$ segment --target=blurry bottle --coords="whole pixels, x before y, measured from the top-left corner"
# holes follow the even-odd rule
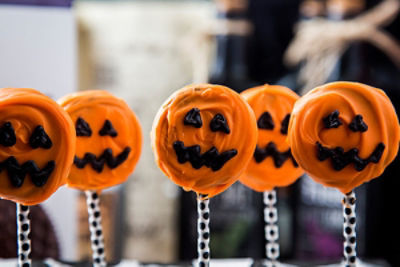
[[[400,183],[395,177],[400,173],[400,165],[398,157],[386,170],[383,176],[359,187],[355,190],[357,199],[357,248],[358,256],[368,260],[375,259],[388,261],[392,266],[400,266],[400,244],[396,243],[400,236],[400,230],[392,218],[392,212],[395,208],[397,189]],[[296,256],[310,260],[340,261],[342,257],[342,226],[343,222],[340,201],[343,196],[335,190],[326,189],[308,179],[301,179],[297,212],[296,235]],[[385,90],[393,102],[397,111],[400,112],[400,71],[393,63],[384,52],[368,43],[361,41],[354,41],[339,60],[334,70],[331,74],[327,82],[341,80],[361,82]],[[326,17],[332,20],[345,20],[354,18],[382,1],[375,0],[327,0],[326,5]],[[398,40],[400,36],[400,21],[398,15],[396,20],[384,29]]]

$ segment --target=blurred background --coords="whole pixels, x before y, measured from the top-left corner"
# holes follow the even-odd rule
[[[239,92],[250,87],[266,83],[285,85],[300,94],[326,82],[340,80],[359,81],[385,90],[399,112],[400,96],[400,27],[399,2],[395,0],[141,0],[132,1],[58,0],[0,0],[0,87],[34,87],[56,99],[75,90],[104,89],[124,99],[139,117],[144,133],[143,153],[135,171],[124,185],[105,191],[101,197],[107,257],[108,261],[117,262],[121,259],[136,259],[143,262],[176,262],[189,261],[196,257],[196,201],[194,192],[184,192],[163,175],[154,163],[149,134],[154,116],[164,100],[174,91],[190,83],[208,82],[226,85]],[[304,176],[290,187],[277,190],[282,261],[337,263],[342,258],[342,196],[338,191],[322,187]],[[381,178],[357,188],[357,250],[361,258],[400,267],[400,230],[396,218],[399,163],[397,158]],[[33,230],[33,259],[51,257],[66,261],[90,261],[91,255],[85,198],[81,192],[63,187],[50,199],[32,211]],[[225,192],[211,200],[211,249],[213,258],[264,257],[264,228],[262,196],[237,183]],[[0,258],[16,257],[15,204],[0,199],[0,229],[6,229],[0,236]]]

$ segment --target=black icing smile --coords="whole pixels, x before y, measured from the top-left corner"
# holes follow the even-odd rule
[[[125,149],[115,157],[113,155],[112,149],[108,148],[104,150],[104,151],[101,155],[97,157],[92,153],[85,153],[84,157],[82,158],[75,156],[74,161],[75,166],[80,169],[84,168],[89,163],[93,169],[99,173],[101,173],[103,169],[105,164],[111,169],[117,168],[120,165],[127,159],[131,149],[130,147],[125,147]]]
[[[206,151],[205,153],[201,154],[201,150],[200,145],[196,145],[188,147],[186,147],[182,141],[176,141],[173,143],[173,147],[176,153],[177,157],[179,163],[183,164],[189,161],[194,169],[199,169],[203,166],[209,167],[213,171],[217,171],[223,167],[225,163],[237,155],[237,150],[235,149],[228,150],[221,153],[220,154],[217,148],[213,147]]]
[[[24,182],[26,174],[29,174],[34,185],[38,187],[45,185],[48,179],[55,167],[55,161],[49,161],[46,166],[40,169],[35,162],[31,160],[27,161],[21,165],[20,165],[18,161],[15,157],[11,156],[7,158],[7,159],[0,163],[0,173],[3,169],[7,171],[10,180],[13,186],[18,188],[22,186]]]
[[[273,158],[274,164],[276,168],[279,168],[290,158],[295,168],[299,167],[297,163],[291,154],[291,150],[289,148],[287,151],[281,152],[278,150],[274,142],[269,142],[264,149],[257,146],[256,147],[254,154],[254,158],[257,163],[260,163],[270,156]]]
[[[345,153],[343,147],[338,147],[330,149],[324,146],[318,142],[316,142],[317,152],[317,156],[318,160],[323,161],[331,157],[331,162],[333,167],[336,171],[340,171],[348,165],[353,163],[356,171],[361,171],[370,163],[378,163],[383,153],[385,146],[383,143],[379,143],[369,157],[362,159],[358,154],[359,150],[356,148],[351,149]]]
[[[41,170],[33,160],[29,160],[20,165],[17,159],[13,156],[9,156],[5,161],[0,161],[0,172],[6,170],[12,185],[18,188],[23,185],[26,175],[29,174],[34,185],[38,187],[44,186],[48,180],[55,167],[55,161],[51,160]],[[42,126],[38,124],[33,131],[29,139],[29,145],[34,149],[40,148],[45,149],[50,149],[53,144],[50,138],[47,134]],[[7,147],[11,147],[15,145],[17,141],[16,134],[11,122],[5,122],[0,128],[0,145]]]

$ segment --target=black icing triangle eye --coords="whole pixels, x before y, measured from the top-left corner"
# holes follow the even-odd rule
[[[185,115],[184,120],[184,125],[190,125],[195,127],[196,128],[201,128],[202,126],[202,120],[200,114],[200,110],[197,108],[193,108]]]
[[[105,122],[102,128],[99,132],[100,136],[104,136],[108,135],[112,137],[116,137],[118,134],[116,130],[114,129],[112,124],[109,120],[105,120]]]
[[[52,142],[50,138],[47,134],[44,129],[41,125],[38,125],[34,130],[30,138],[29,142],[31,147],[35,149],[40,147],[46,149],[50,149],[52,146]]]
[[[328,129],[333,128],[338,128],[342,123],[339,119],[339,112],[340,111],[336,110],[327,116],[323,118],[323,121],[324,127]]]
[[[92,135],[92,131],[89,125],[85,120],[80,117],[78,117],[78,118],[75,125],[76,131],[76,136],[85,136],[89,137]]]
[[[16,141],[16,137],[15,132],[10,122],[5,122],[0,128],[0,143],[2,146],[9,147],[15,145]]]
[[[368,128],[367,124],[363,121],[363,117],[360,115],[356,115],[352,121],[349,125],[350,130],[352,130],[354,132],[361,131],[359,132],[364,132],[368,130]]]
[[[273,130],[275,125],[269,112],[264,112],[259,118],[257,122],[257,125],[259,129]]]
[[[280,132],[285,135],[286,135],[288,131],[288,127],[290,118],[290,114],[287,114],[284,119],[283,119],[281,123],[281,127]]]
[[[220,131],[225,133],[228,134],[230,133],[230,129],[225,118],[222,114],[219,113],[214,116],[210,123],[210,128],[213,132]]]

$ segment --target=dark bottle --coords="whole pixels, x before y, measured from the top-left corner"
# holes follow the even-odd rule
[[[210,199],[210,238],[211,258],[230,258],[245,257],[262,258],[264,254],[264,235],[262,194],[253,191],[238,182],[224,192]],[[216,55],[208,83],[225,85],[238,92],[257,85],[248,77],[248,68],[246,58],[248,37],[251,28],[247,16],[247,1],[226,1],[221,0],[216,1],[218,12],[217,19],[219,31],[215,37],[216,41]],[[181,198],[180,241],[180,260],[190,260],[197,257],[196,245],[197,235],[197,228],[196,221],[197,217],[196,196],[194,192],[182,192]]]

